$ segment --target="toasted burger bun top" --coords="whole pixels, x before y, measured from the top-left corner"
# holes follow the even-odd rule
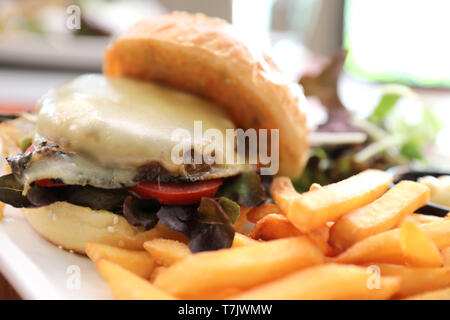
[[[113,42],[105,52],[103,71],[106,75],[159,81],[168,85],[198,94],[217,102],[227,110],[236,125],[244,129],[252,128],[259,129],[280,129],[279,149],[280,155],[280,167],[279,174],[295,178],[301,174],[308,156],[308,133],[305,116],[301,109],[306,103],[301,87],[283,76],[272,60],[260,51],[251,49],[238,38],[229,24],[225,21],[198,14],[172,13],[155,19],[141,22],[135,25]]]

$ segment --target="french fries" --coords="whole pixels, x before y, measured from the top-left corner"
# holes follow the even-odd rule
[[[286,177],[278,177],[273,180],[271,187],[271,194],[275,202],[284,214],[289,211],[290,203],[291,199],[299,195],[298,194],[295,189],[290,179]]]
[[[330,244],[334,247],[340,250],[345,250],[357,242],[372,235],[389,230],[397,226],[405,216],[410,214],[427,203],[430,196],[430,191],[428,187],[420,183],[409,181],[401,181],[379,198],[365,206],[357,209],[343,216],[336,221],[330,232]]]
[[[340,182],[328,185],[318,189],[301,194],[293,194],[290,192],[288,196],[275,196],[279,191],[276,189],[271,191],[275,200],[279,206],[293,224],[301,231],[306,233],[322,226],[328,221],[335,221],[343,215],[370,203],[382,195],[388,189],[389,185],[392,181],[392,176],[385,172],[377,170],[367,170],[361,173]]]
[[[250,235],[254,239],[258,239],[267,241],[304,235],[284,216],[279,214],[270,214],[265,217],[256,223]],[[305,235],[326,255],[334,255],[335,250],[328,245],[329,232],[329,228],[325,225]]]
[[[421,224],[437,222],[444,220],[444,218],[442,217],[434,216],[430,215],[426,215],[418,213],[414,213],[414,214],[406,216],[404,220],[414,221],[417,223]]]
[[[100,259],[104,259],[112,262],[130,271],[143,278],[149,278],[155,266],[155,262],[146,251],[129,250],[98,243],[88,243],[85,244],[86,254],[94,263]]]
[[[265,300],[269,299],[278,300],[284,300],[305,299],[309,300],[326,299],[336,299],[340,300],[347,299],[360,299],[364,300],[373,299],[389,299],[400,287],[400,280],[395,277],[381,277],[379,288],[372,288],[368,285],[370,274],[367,273],[365,268],[348,265],[328,264],[310,268],[296,272],[285,277],[257,287],[249,290],[239,295],[233,297],[230,299],[249,300]]]
[[[326,225],[312,231],[305,235],[327,256],[335,256],[338,252],[338,251],[331,247],[328,243],[329,241],[330,227]]]
[[[413,212],[428,201],[429,191],[427,187],[411,181],[403,181],[386,192],[393,177],[379,170],[368,170],[360,174],[335,184],[324,186],[313,184],[308,192],[299,195],[295,190],[289,178],[280,177],[275,179],[270,190],[276,204],[267,203],[255,208],[241,207],[241,216],[234,226],[236,231],[231,248],[193,254],[187,245],[188,239],[181,234],[172,232],[159,222],[155,229],[155,239],[145,242],[143,251],[133,251],[96,243],[86,243],[86,251],[108,283],[115,297],[121,299],[298,299],[450,299],[450,216],[443,218]],[[239,232],[248,222],[256,223],[249,236]]]
[[[241,293],[243,289],[233,288],[225,288],[227,289],[222,289],[215,292],[212,292],[207,295],[208,296],[202,297],[202,299],[207,300],[227,300],[236,295]]]
[[[450,300],[450,287],[448,288],[442,289],[428,292],[409,297],[405,300]]]
[[[174,298],[165,292],[155,287],[151,283],[131,272],[112,262],[103,259],[99,259],[95,263],[100,273],[108,283],[114,297],[119,300],[173,300]]]
[[[253,223],[256,223],[265,217],[270,214],[282,214],[282,213],[280,209],[276,204],[270,203],[266,203],[262,205],[257,207],[252,208],[248,214],[247,215],[248,222],[249,221]]]
[[[443,266],[446,267],[450,267],[450,247],[449,247],[442,249],[441,254],[442,254]]]
[[[161,238],[175,240],[186,243],[190,240],[186,237],[186,236],[179,232],[174,231],[170,229],[161,222],[159,221],[156,226],[151,230],[155,231],[154,239]]]
[[[206,297],[211,293],[227,288],[244,289],[278,278],[302,268],[322,263],[324,259],[323,254],[305,237],[292,238],[270,241],[228,250],[223,250],[194,254],[173,265],[155,279],[154,285],[179,298],[189,299]]]
[[[236,248],[245,246],[250,245],[257,244],[260,242],[258,241],[253,239],[241,233],[237,232],[236,232],[233,240],[232,247],[232,248]]]
[[[402,298],[420,293],[421,292],[429,291],[444,288],[450,286],[450,268],[413,268],[396,265],[384,264],[379,264],[378,267],[380,268],[381,276],[391,276],[401,278],[401,285],[399,289],[395,294],[395,298]]]
[[[144,247],[150,255],[156,262],[159,265],[166,266],[166,267],[170,266],[176,262],[181,260],[192,254],[187,245],[178,241],[174,240],[164,239],[154,239],[144,243]]]
[[[248,213],[253,209],[242,206],[240,206],[240,214],[238,218],[234,224],[233,225],[234,229],[239,232],[243,229],[244,229],[248,222],[248,216],[247,218]]]
[[[5,203],[1,202],[0,203],[0,221],[3,219],[4,215]]]
[[[406,264],[410,266],[421,267],[440,267],[442,264],[442,258],[439,250],[430,238],[426,236],[422,230],[418,228],[414,222],[410,221],[404,221],[400,229],[400,244]]]
[[[335,262],[344,263],[363,264],[373,262],[399,264],[404,264],[405,261],[400,243],[400,229],[396,228],[367,238],[357,243],[336,257]],[[450,220],[445,219],[438,222],[419,225],[418,228],[423,231],[426,235],[432,239],[436,246],[440,249],[450,246]]]
[[[257,240],[272,240],[293,237],[303,235],[285,216],[278,214],[269,214],[257,222],[251,232],[250,237]]]
[[[167,270],[167,267],[163,266],[159,266],[155,267],[151,275],[150,276],[149,280],[152,284],[156,278],[166,270]]]

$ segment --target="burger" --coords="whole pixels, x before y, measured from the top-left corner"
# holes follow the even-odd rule
[[[201,123],[201,128],[226,136],[227,130],[252,129],[278,130],[279,169],[276,173],[295,178],[301,173],[308,156],[307,129],[302,108],[305,102],[301,86],[285,78],[271,59],[261,51],[250,49],[226,21],[198,14],[174,13],[138,23],[112,42],[104,54],[103,74],[82,75],[51,90],[40,99],[36,114],[8,122],[8,130],[2,127],[0,134],[5,145],[11,145],[13,139],[21,143],[22,151],[7,157],[10,173],[0,177],[0,201],[22,209],[31,226],[46,239],[63,248],[84,254],[85,242],[92,241],[139,250],[145,241],[159,237],[171,238],[186,241],[193,252],[231,247],[235,231],[235,223],[244,211],[271,200],[268,188],[272,175],[261,174],[268,163],[192,161],[203,157],[206,143],[211,155],[225,154],[218,144],[211,144],[212,139],[189,140],[197,134],[195,123]],[[175,153],[182,161],[174,161],[174,149],[181,144],[182,149]],[[232,148],[234,159],[241,157],[237,150]],[[185,135],[173,135],[180,128]],[[246,147],[243,158],[249,159]]]

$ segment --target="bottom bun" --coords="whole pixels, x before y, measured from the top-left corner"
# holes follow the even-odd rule
[[[123,216],[104,210],[93,210],[89,208],[75,205],[65,202],[56,202],[48,206],[37,208],[32,208],[22,209],[27,219],[33,228],[46,239],[56,245],[68,250],[72,250],[85,255],[85,242],[96,242],[120,247],[128,249],[143,250],[143,242],[157,238],[167,238],[182,241],[186,241],[186,237],[180,233],[171,230],[159,222],[153,229],[146,231],[130,225]]]

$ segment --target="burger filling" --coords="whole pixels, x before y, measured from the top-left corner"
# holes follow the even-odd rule
[[[201,120],[202,131],[212,129],[226,136],[226,129],[234,129],[234,125],[221,108],[210,102],[195,96],[155,84],[123,79],[112,79],[99,75],[84,75],[51,91],[40,101],[35,135],[30,146],[20,154],[7,158],[12,173],[0,178],[0,200],[15,207],[42,207],[58,201],[63,201],[97,210],[107,210],[124,216],[130,224],[149,230],[160,221],[173,230],[184,233],[190,238],[190,248],[194,252],[230,247],[234,237],[233,224],[239,216],[241,206],[250,207],[258,205],[267,200],[269,179],[260,177],[254,166],[232,163],[195,163],[195,158],[206,150],[215,155],[226,154],[222,146],[200,135],[200,139],[188,140],[188,136],[195,137],[199,130],[193,124]],[[173,149],[183,145],[180,157],[191,161],[173,162]]]

